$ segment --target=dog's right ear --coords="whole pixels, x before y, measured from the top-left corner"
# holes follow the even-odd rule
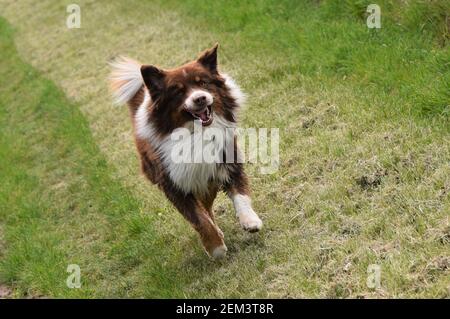
[[[150,65],[142,65],[140,70],[145,84],[149,90],[151,94],[152,95],[157,94],[162,91],[164,87],[164,83],[165,73],[164,71],[154,66]]]
[[[216,74],[217,72],[217,50],[219,45],[217,42],[213,47],[203,52],[199,58],[198,57],[197,61],[208,69],[213,73]]]

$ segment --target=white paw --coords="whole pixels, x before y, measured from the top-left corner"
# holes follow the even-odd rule
[[[251,232],[255,232],[259,231],[262,227],[263,224],[260,218],[254,213],[250,213],[248,214],[243,214],[239,215],[239,220],[241,225],[244,230]]]
[[[213,250],[212,255],[211,253],[212,258],[216,259],[220,259],[225,257],[227,252],[227,247],[224,245],[217,247]]]
[[[262,222],[258,216],[252,208],[251,204],[251,200],[249,196],[244,194],[234,194],[229,196],[232,198],[236,213],[236,214],[243,229],[251,232],[255,232],[259,231],[262,227]]]

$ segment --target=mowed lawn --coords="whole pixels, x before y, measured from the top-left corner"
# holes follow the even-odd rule
[[[81,9],[81,29],[66,29],[66,4],[58,1],[0,1],[0,288],[10,290],[9,297],[316,297],[450,297],[450,86],[449,1],[381,1],[382,29],[367,29],[365,7],[374,1],[173,1],[77,1]],[[158,190],[139,175],[139,166],[133,143],[127,108],[113,106],[107,87],[108,61],[119,53],[162,67],[174,67],[188,60],[216,42],[220,42],[219,57],[220,68],[235,77],[249,97],[241,116],[241,127],[280,128],[280,168],[275,174],[261,176],[258,165],[248,164],[254,205],[266,225],[259,234],[243,233],[234,217],[231,205],[222,194],[214,209],[230,252],[226,260],[215,262],[206,258],[196,234]],[[67,265],[80,265],[82,288],[70,290],[66,285]],[[367,287],[369,265],[380,267],[380,287]]]

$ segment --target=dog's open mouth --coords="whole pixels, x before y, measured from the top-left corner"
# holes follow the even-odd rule
[[[213,116],[211,110],[211,105],[207,106],[203,109],[199,111],[194,111],[196,112],[186,109],[187,113],[188,112],[193,116],[194,120],[200,120],[202,124],[202,126],[208,126],[212,123],[213,119]]]

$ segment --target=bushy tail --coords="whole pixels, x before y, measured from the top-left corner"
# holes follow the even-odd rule
[[[137,94],[143,89],[144,85],[140,69],[142,65],[138,62],[126,57],[120,56],[110,63],[111,68],[110,83],[115,103],[120,104],[130,103]]]

